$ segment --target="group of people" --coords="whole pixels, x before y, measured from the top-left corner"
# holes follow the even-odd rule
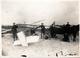
[[[41,23],[41,25],[35,28],[33,28],[29,31],[31,31],[31,35],[33,35],[34,34],[36,29],[39,28],[41,28],[41,38],[43,38],[44,37],[46,28],[45,27],[43,23]],[[13,24],[11,32],[12,31],[14,41],[18,39],[17,33],[18,33],[17,29],[18,27],[14,22]]]
[[[73,26],[68,23],[70,22],[67,22],[66,26],[65,23],[62,27],[61,25],[61,29],[60,33],[61,31],[64,37],[62,40],[65,41],[69,42],[72,37],[73,42],[74,41],[76,41],[76,36],[78,33],[79,29],[79,25],[73,25]],[[57,35],[56,30],[55,24],[52,24],[49,29],[50,29],[50,34],[52,38],[56,38],[56,33]]]
[[[35,28],[32,28],[31,30],[31,34],[32,36],[35,32],[37,28],[41,28],[40,33],[41,31],[41,38],[47,38],[51,37],[52,38],[56,38],[56,32],[55,21],[48,29],[47,31],[49,31],[50,36],[46,35],[47,33],[46,34],[46,29],[43,23],[41,23],[41,25]],[[77,32],[76,32],[78,28],[76,30],[76,26],[71,26],[68,21],[67,24],[62,26],[61,29],[62,27],[64,38],[63,39],[64,41],[68,41],[69,43],[69,38],[72,34],[73,36],[73,41],[76,41],[76,36]],[[14,41],[17,40],[18,36],[17,38],[17,29],[18,27],[14,22],[12,28],[12,32],[14,40]],[[78,25],[77,27],[79,27]]]
[[[70,39],[71,38],[72,38],[74,42],[75,40],[76,42],[76,36],[79,30],[79,25],[75,25],[71,26],[68,21],[67,24],[62,26],[63,34],[64,36],[63,41],[68,41],[69,43]]]

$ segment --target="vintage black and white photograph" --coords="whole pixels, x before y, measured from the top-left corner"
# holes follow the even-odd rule
[[[1,6],[2,12],[2,16],[1,29],[2,45],[2,56],[12,56],[25,57],[58,57],[56,58],[60,57],[64,58],[65,57],[75,57],[79,56],[79,38],[79,1],[77,0],[2,0],[1,5],[2,3],[2,8]]]

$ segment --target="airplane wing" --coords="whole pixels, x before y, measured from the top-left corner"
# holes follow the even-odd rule
[[[2,29],[2,32],[0,33],[5,34],[12,31],[10,30],[12,29],[5,30],[7,29]]]

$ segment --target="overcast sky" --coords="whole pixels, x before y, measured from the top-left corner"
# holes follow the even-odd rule
[[[34,24],[32,23],[36,24],[45,23],[43,24],[48,25],[52,24],[53,21],[57,22],[55,23],[58,24],[66,24],[67,20],[68,22],[69,20],[70,24],[78,24],[79,21],[78,16],[79,16],[78,13],[79,12],[78,9],[79,8],[78,5],[78,1],[68,1],[54,0],[2,0],[2,24],[5,25],[12,25],[13,22],[20,23],[24,23],[25,22],[27,24]],[[35,23],[33,23],[38,21],[42,21],[41,22]]]

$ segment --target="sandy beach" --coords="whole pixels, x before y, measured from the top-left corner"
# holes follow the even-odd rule
[[[29,57],[33,57],[31,56],[36,57],[46,57],[44,56],[49,57],[54,57],[52,56],[56,57],[56,52],[58,55],[59,56],[78,56],[79,54],[79,43],[77,42],[64,42],[57,38],[47,39],[48,40],[42,39],[39,40],[41,41],[34,43],[30,43],[28,47],[19,46],[15,46],[13,45],[13,41],[12,34],[5,34],[3,38],[2,39],[3,55],[4,54],[6,56],[16,56],[27,55]],[[62,52],[64,54],[61,54],[61,50]],[[75,55],[72,55],[73,54]]]

